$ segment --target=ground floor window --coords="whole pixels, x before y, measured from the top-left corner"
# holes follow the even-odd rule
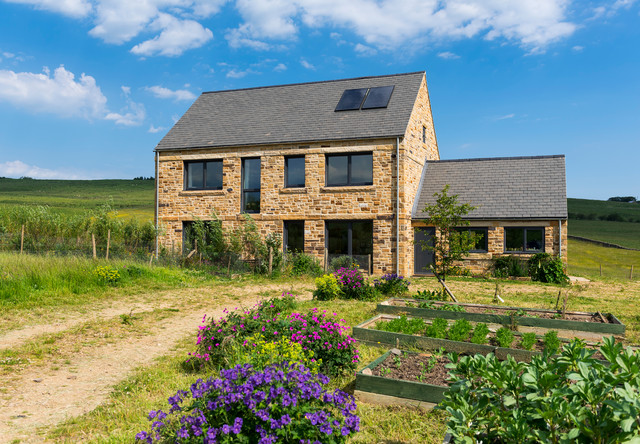
[[[304,221],[284,221],[283,243],[285,251],[294,252],[304,252]]]
[[[325,233],[326,247],[328,250],[328,255],[329,263],[333,258],[345,255],[353,257],[361,266],[365,266],[368,262],[369,256],[373,254],[373,221],[370,220],[366,221],[325,221]]]
[[[542,227],[527,228],[513,227],[505,227],[505,252],[522,253],[534,253],[544,251],[544,228]]]
[[[457,231],[461,232],[467,232],[476,236],[476,241],[473,247],[468,252],[475,253],[486,253],[488,250],[488,228],[484,227],[461,227],[456,229]]]

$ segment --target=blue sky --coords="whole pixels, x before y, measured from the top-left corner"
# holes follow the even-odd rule
[[[426,71],[441,158],[445,159],[529,155],[566,154],[568,197],[603,199],[616,195],[640,195],[640,3],[633,0],[589,1],[551,0],[295,0],[0,0],[0,176],[48,178],[128,178],[153,175],[153,148],[202,91],[208,91],[417,71]]]

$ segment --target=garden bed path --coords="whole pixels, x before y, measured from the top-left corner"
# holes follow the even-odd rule
[[[127,338],[93,347],[84,347],[70,357],[67,365],[58,368],[49,366],[33,368],[27,367],[15,374],[0,377],[0,386],[3,390],[0,400],[0,434],[3,442],[43,442],[43,437],[36,434],[39,428],[53,426],[65,420],[90,412],[106,400],[113,386],[130,375],[135,368],[151,364],[157,358],[166,354],[181,340],[195,334],[205,312],[210,317],[221,317],[225,308],[232,309],[241,305],[248,306],[263,298],[258,295],[266,290],[282,289],[281,285],[250,285],[238,290],[238,298],[232,299],[219,295],[220,288],[201,288],[197,290],[202,297],[215,301],[215,305],[205,310],[201,307],[190,309],[184,306],[180,299],[188,293],[193,294],[194,289],[167,292],[167,301],[149,305],[149,309],[171,307],[170,299],[181,309],[151,326],[149,331],[141,337]],[[26,339],[46,332],[61,331],[81,322],[72,317],[57,325],[46,325],[32,326],[15,333],[8,345],[5,334],[5,347],[15,346]],[[131,308],[130,302],[126,307],[112,306],[101,311],[102,315],[128,313]],[[305,300],[312,296],[303,290],[304,284],[295,289]]]

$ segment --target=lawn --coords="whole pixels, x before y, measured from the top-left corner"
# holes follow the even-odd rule
[[[603,221],[597,220],[569,220],[568,225],[568,234],[611,243],[629,248],[640,249],[640,223]]]

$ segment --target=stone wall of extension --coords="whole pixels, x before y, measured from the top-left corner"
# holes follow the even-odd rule
[[[284,220],[305,221],[305,252],[323,261],[325,242],[325,221],[346,220],[373,220],[373,273],[383,274],[394,270],[394,248],[395,182],[390,179],[395,168],[395,140],[377,140],[364,142],[339,142],[303,145],[281,145],[220,149],[185,150],[159,153],[159,176],[158,218],[162,233],[159,242],[168,250],[181,251],[183,222],[199,219],[208,220],[214,211],[228,228],[241,222],[241,162],[243,158],[259,157],[261,161],[261,208],[259,214],[252,214],[263,236],[274,231],[282,236]],[[325,154],[373,152],[373,185],[325,187]],[[223,159],[223,190],[188,191],[184,189],[184,163],[189,160]],[[284,188],[284,158],[291,155],[305,155],[305,188]]]
[[[488,251],[481,253],[469,253],[468,257],[457,265],[469,269],[472,274],[479,275],[490,273],[493,259],[508,255],[515,255],[526,261],[533,253],[519,253],[505,252],[505,227],[544,228],[544,251],[556,257],[561,254],[562,261],[566,266],[567,260],[567,220],[534,220],[529,221],[474,221],[470,223],[470,227],[488,228]],[[427,226],[421,221],[414,221],[412,225],[414,229],[421,226]],[[411,262],[411,275],[420,270],[413,270],[413,262]]]

